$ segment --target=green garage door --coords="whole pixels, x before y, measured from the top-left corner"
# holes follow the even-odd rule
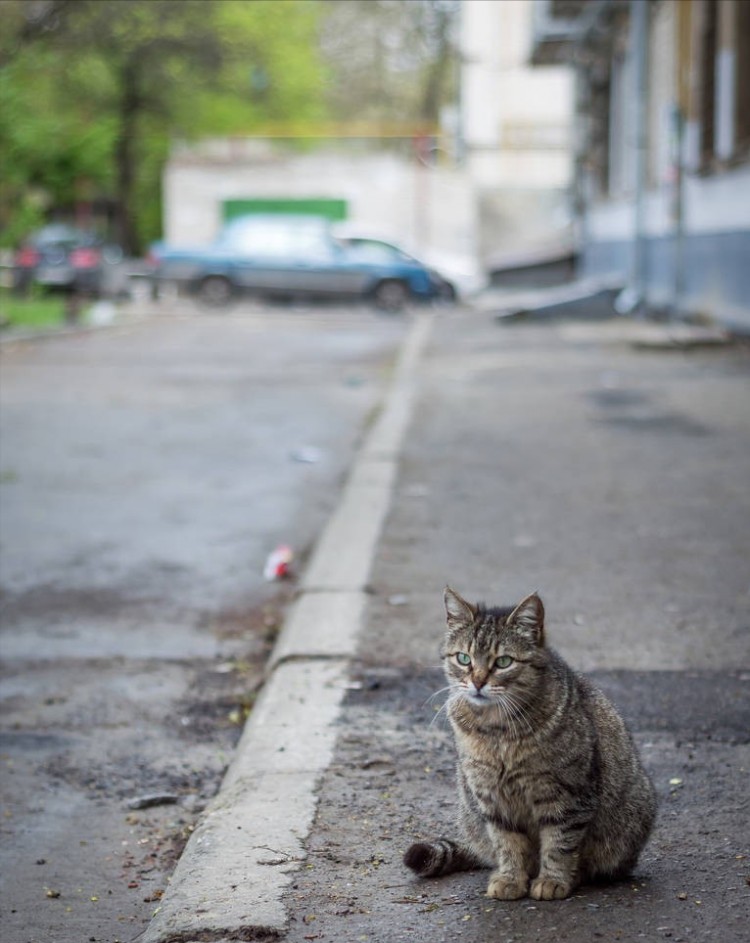
[[[223,202],[223,218],[225,222],[240,216],[250,214],[277,214],[281,215],[296,214],[308,214],[322,216],[334,221],[341,221],[347,218],[347,201],[339,199],[319,198],[255,198],[253,199],[239,199],[227,200]]]

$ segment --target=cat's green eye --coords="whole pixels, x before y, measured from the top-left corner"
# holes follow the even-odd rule
[[[463,652],[458,652],[455,657],[458,664],[465,667],[471,664],[471,657],[467,654]]]
[[[509,667],[513,662],[513,658],[507,655],[503,655],[496,659],[495,663],[495,667],[501,669],[505,669]]]

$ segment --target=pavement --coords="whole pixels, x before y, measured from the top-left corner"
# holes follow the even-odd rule
[[[2,943],[77,943],[90,940],[129,943],[146,927],[200,811],[219,788],[257,690],[281,619],[298,583],[267,583],[262,575],[268,554],[283,541],[294,548],[293,570],[302,567],[337,501],[366,424],[380,403],[408,323],[361,306],[280,307],[247,302],[219,315],[177,304],[124,313],[108,330],[4,343],[0,352],[0,920]],[[133,810],[131,803],[158,793],[165,802]]]
[[[743,941],[750,917],[750,839],[747,780],[750,767],[750,526],[750,356],[746,344],[673,342],[665,332],[624,318],[499,321],[490,310],[454,309],[414,315],[385,399],[359,450],[335,512],[318,543],[268,667],[266,686],[252,712],[221,790],[191,837],[142,943],[265,941],[482,941],[601,940]],[[549,640],[575,668],[591,674],[621,707],[656,783],[661,805],[657,828],[632,879],[605,887],[583,887],[565,902],[491,901],[483,896],[486,874],[417,881],[400,862],[409,843],[452,830],[454,751],[440,708],[442,681],[437,656],[443,626],[442,591],[446,582],[468,598],[506,605],[537,589],[546,604]]]

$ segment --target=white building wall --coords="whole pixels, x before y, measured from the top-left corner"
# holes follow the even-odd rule
[[[478,192],[481,223],[480,239],[482,256],[489,266],[501,265],[504,258],[518,259],[527,250],[531,253],[569,243],[572,234],[568,195],[573,169],[571,138],[574,92],[573,72],[568,66],[533,67],[529,64],[532,36],[533,3],[528,0],[464,0],[462,7],[462,126],[467,172]]]
[[[528,63],[531,48],[533,4],[530,0],[464,0],[462,7],[462,57],[460,126],[465,162],[457,168],[422,166],[412,154],[372,153],[332,147],[305,154],[294,154],[259,140],[210,141],[175,154],[166,169],[164,183],[164,238],[176,245],[206,243],[215,236],[221,223],[223,201],[236,199],[309,197],[345,199],[349,206],[349,220],[358,227],[396,238],[419,254],[434,250],[477,259],[489,268],[543,253],[569,249],[573,242],[569,192],[572,175],[571,127],[573,108],[573,76],[567,67],[531,67]]]
[[[676,98],[676,10],[672,4],[662,4],[654,7],[649,38],[648,166],[648,181],[651,186],[670,182],[675,159],[674,148],[674,105]]]
[[[684,231],[686,236],[728,232],[742,232],[748,229],[750,198],[750,166],[741,166],[712,177],[687,176],[684,182]],[[587,223],[590,237],[596,241],[611,242],[628,242],[633,239],[635,213],[632,201],[623,199],[598,202],[590,208]],[[667,188],[655,188],[647,192],[645,211],[645,233],[648,238],[659,238],[672,236],[675,222],[671,213],[671,194]]]
[[[467,258],[476,258],[476,216],[472,189],[465,175],[442,167],[426,167],[414,160],[387,153],[355,154],[324,150],[309,154],[286,154],[262,141],[205,142],[199,147],[176,154],[166,167],[164,182],[164,239],[178,247],[212,242],[222,223],[222,208],[225,201],[260,198],[327,198],[347,200],[349,224],[394,240],[411,248],[417,254],[433,250]]]
[[[478,185],[489,187],[566,187],[573,177],[570,142],[574,95],[573,74],[567,66],[533,67],[529,65],[532,29],[532,4],[526,0],[464,0],[462,11],[462,55],[463,137],[467,155],[469,173]]]

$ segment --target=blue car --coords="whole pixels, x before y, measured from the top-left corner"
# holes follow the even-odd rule
[[[162,242],[154,244],[150,251],[152,274],[157,283],[168,282],[186,287],[208,305],[221,307],[243,292],[268,297],[357,297],[369,299],[383,309],[396,310],[413,300],[428,301],[443,296],[444,286],[438,275],[405,253],[385,259],[334,237],[329,221],[321,217],[252,215],[240,217],[227,224],[213,244],[200,250],[172,248]]]

